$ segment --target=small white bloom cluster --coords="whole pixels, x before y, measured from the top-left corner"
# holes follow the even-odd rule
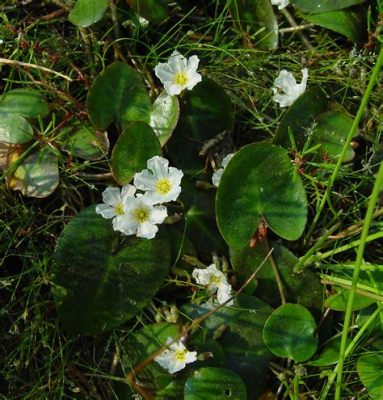
[[[171,55],[167,63],[159,63],[155,68],[155,73],[162,83],[166,91],[170,95],[178,95],[185,89],[191,90],[194,86],[202,80],[202,76],[197,71],[199,62],[199,58],[195,55],[187,59],[177,51],[174,51]]]
[[[211,294],[216,294],[219,305],[229,301],[226,305],[229,306],[233,304],[233,300],[228,301],[231,298],[231,285],[227,281],[226,277],[222,271],[218,270],[215,264],[211,264],[211,265],[204,269],[195,268],[192,273],[193,278],[195,279],[198,284],[205,286]]]
[[[212,182],[214,186],[218,187],[220,181],[224,170],[231,159],[234,155],[235,154],[231,153],[227,155],[226,155],[223,160],[222,163],[222,168],[221,168],[214,172],[212,178]]]
[[[161,224],[167,216],[167,210],[165,206],[157,205],[167,202],[177,200],[181,190],[180,186],[183,175],[182,171],[169,166],[169,162],[164,158],[159,156],[155,156],[147,161],[147,169],[135,174],[134,179],[134,186],[129,184],[123,186],[121,190],[116,187],[108,187],[102,194],[104,204],[98,204],[95,212],[108,219],[113,218],[113,229],[122,233],[148,239],[154,238],[158,230],[158,224]],[[137,189],[144,191],[144,193],[136,193]]]
[[[283,9],[289,5],[289,0],[271,0],[271,4],[274,5],[278,6],[279,11],[280,10]]]
[[[153,359],[171,374],[178,372],[183,369],[188,364],[193,362],[197,360],[197,352],[193,351],[193,352],[188,351],[182,342],[182,340],[176,341],[178,342],[173,342],[173,339],[169,337],[167,341],[168,348]]]
[[[302,71],[303,76],[300,84],[297,84],[296,80],[292,74],[286,70],[281,70],[279,76],[275,79],[274,83],[274,87],[272,89],[275,95],[274,94],[273,100],[278,103],[279,103],[280,107],[287,107],[293,104],[297,98],[305,92],[307,83],[308,75],[308,71],[305,67]]]

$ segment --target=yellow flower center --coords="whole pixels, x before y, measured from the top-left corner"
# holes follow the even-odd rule
[[[158,180],[156,186],[156,190],[159,194],[164,195],[165,195],[170,191],[172,186],[169,180],[165,178],[163,178]]]
[[[184,72],[178,72],[175,76],[175,83],[182,86],[187,84],[189,79],[188,78],[187,74]]]
[[[210,279],[210,283],[214,283],[218,285],[220,285],[221,281],[221,278],[220,277],[215,275],[211,275]]]
[[[186,350],[176,350],[175,355],[175,357],[176,361],[183,362],[186,360]]]
[[[124,215],[124,208],[122,203],[118,203],[115,207],[114,212],[115,210],[116,215]]]
[[[149,217],[149,212],[148,208],[142,207],[140,208],[136,208],[138,209],[134,210],[134,218],[138,223],[142,223],[147,221]]]

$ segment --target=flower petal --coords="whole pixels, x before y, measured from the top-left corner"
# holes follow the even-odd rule
[[[136,189],[133,185],[127,184],[122,187],[121,194],[121,199],[122,203],[125,203],[128,199],[129,198],[134,197],[135,191],[136,193]]]
[[[286,93],[289,93],[297,84],[296,80],[291,72],[288,71],[283,69],[284,70],[281,70],[279,75],[275,80],[273,85],[282,90]]]
[[[186,86],[188,90],[192,90],[195,85],[199,83],[202,79],[202,77],[199,73],[195,72],[193,72],[188,74],[188,81]]]
[[[154,156],[147,161],[147,167],[151,170],[152,170],[155,176],[159,178],[167,177],[168,175],[168,169],[169,161],[165,158],[158,156]]]
[[[175,84],[171,82],[165,82],[164,85],[164,87],[168,95],[169,94],[171,96],[175,95],[179,95],[183,89],[183,87],[179,85]]]
[[[154,72],[155,70],[155,75],[159,78],[162,83],[165,84],[165,82],[173,82],[175,73],[171,70],[167,64],[163,63],[160,63],[155,67]]]
[[[127,235],[131,235],[136,234],[137,228],[137,224],[133,219],[128,217],[124,215],[120,215],[122,216],[117,216],[113,221],[113,228],[115,231],[119,231]]]
[[[109,187],[104,190],[102,194],[103,202],[113,207],[117,206],[121,201],[121,196],[120,189],[117,187]]]
[[[196,72],[198,68],[199,62],[200,61],[197,55],[194,55],[190,57],[187,62],[187,70],[189,73],[192,72]]]
[[[95,210],[97,214],[101,214],[103,218],[109,219],[115,217],[116,215],[114,208],[106,204],[98,204]]]
[[[221,168],[219,169],[213,173],[212,178],[212,182],[214,186],[218,187],[223,173],[224,168]]]
[[[143,237],[141,238],[151,239],[155,237],[155,236],[158,231],[158,227],[155,225],[149,222],[143,222],[145,223],[138,224],[137,233],[137,237]]]
[[[169,58],[168,62],[168,66],[175,72],[181,72],[186,70],[187,68],[187,62],[186,58],[177,51],[174,51]]]
[[[155,224],[160,224],[164,221],[168,214],[167,213],[167,208],[163,206],[157,206],[152,208],[149,219],[149,222]]]
[[[141,172],[134,175],[134,185],[135,185],[137,189],[144,190],[155,190],[156,180],[152,173],[151,173],[146,169]]]
[[[179,186],[183,177],[184,176],[183,171],[173,167],[169,167],[168,179],[169,179],[173,186]]]

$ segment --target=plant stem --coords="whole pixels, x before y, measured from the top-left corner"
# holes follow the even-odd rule
[[[356,133],[357,129],[369,100],[373,88],[376,82],[383,63],[383,47],[380,51],[379,55],[373,70],[370,76],[370,79],[366,90],[364,94],[356,116],[349,132],[341,153],[332,174],[329,179],[327,187],[313,221],[305,237],[304,241],[306,244],[315,229],[325,205],[328,202],[332,188],[338,174],[351,142]]]
[[[382,309],[383,303],[379,303],[378,307],[363,325],[348,346],[345,352],[345,359],[349,356],[356,346],[363,334],[374,320],[378,316]],[[339,364],[337,364],[332,372],[329,376],[328,380],[320,396],[319,400],[325,400],[331,387],[334,380],[337,375],[338,367],[339,369]]]
[[[343,368],[345,357],[347,338],[347,334],[351,318],[353,301],[356,290],[361,265],[363,260],[363,256],[369,229],[373,216],[374,209],[381,189],[383,184],[383,163],[381,163],[378,173],[369,202],[364,223],[360,242],[357,253],[351,288],[347,304],[340,349],[335,397],[335,400],[340,400]],[[383,61],[383,50],[380,54]]]

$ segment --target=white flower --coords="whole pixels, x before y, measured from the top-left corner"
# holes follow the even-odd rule
[[[147,201],[146,196],[138,194],[136,197],[129,199],[129,202],[125,204],[125,212],[118,230],[119,230],[127,235],[131,235],[135,234],[139,237],[149,239],[154,238],[158,230],[157,224],[161,224],[167,216],[167,209],[163,206],[154,206],[149,202]]]
[[[117,231],[121,231],[121,227],[124,223],[124,215],[126,214],[128,201],[134,197],[136,190],[134,186],[128,184],[128,185],[123,186],[121,192],[118,187],[110,187],[106,188],[102,194],[103,202],[106,204],[98,204],[96,207],[96,213],[101,214],[104,218],[108,219],[113,218],[113,229]]]
[[[271,4],[273,5],[277,5],[279,10],[283,9],[289,5],[289,0],[271,0]]]
[[[151,204],[155,204],[172,201],[177,199],[181,191],[180,183],[184,173],[180,170],[173,167],[169,167],[169,162],[164,158],[159,156],[155,156],[147,161],[147,166],[148,168],[139,173],[136,173],[134,177],[134,184],[137,189],[146,191],[145,196],[147,202]]]
[[[171,55],[167,63],[159,63],[155,68],[155,74],[161,81],[166,91],[170,95],[179,95],[186,87],[189,91],[198,83],[202,80],[202,76],[196,72],[198,67],[199,61],[197,55],[191,56],[188,60],[177,51],[174,51]]]
[[[156,357],[155,356],[154,360],[170,373],[172,374],[181,370],[188,364],[193,362],[197,360],[197,352],[193,351],[193,352],[188,351],[184,345],[181,340],[177,342],[170,344],[173,340],[172,338],[168,338],[166,343],[169,344],[168,349],[165,350]]]
[[[192,273],[193,278],[195,279],[198,284],[206,286],[210,293],[217,293],[217,299],[220,305],[222,304],[231,298],[231,285],[227,281],[226,276],[221,271],[216,268],[215,264],[212,264],[205,269],[201,269],[195,268]],[[233,300],[225,304],[229,306],[233,304]]]
[[[292,73],[285,70],[281,70],[279,76],[275,79],[274,84],[273,90],[274,94],[273,100],[279,103],[280,107],[287,107],[294,103],[294,102],[299,96],[303,94],[306,89],[307,82],[308,76],[308,71],[305,67],[302,71],[303,76],[300,84],[297,83]],[[279,92],[281,91],[285,94]]]
[[[226,167],[230,160],[233,156],[234,155],[233,153],[226,155],[222,162],[222,168],[221,168],[214,172],[212,178],[212,182],[214,186],[218,187],[220,181],[225,167]]]

